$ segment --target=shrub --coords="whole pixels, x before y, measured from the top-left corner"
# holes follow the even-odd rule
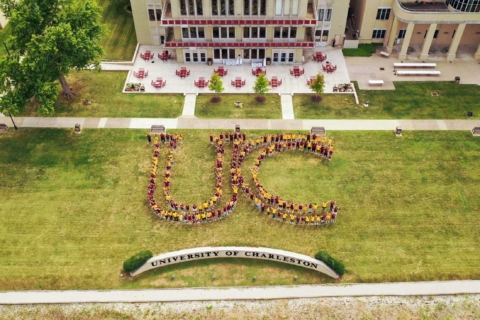
[[[343,263],[337,260],[332,257],[325,251],[320,251],[315,255],[315,259],[319,260],[323,262],[328,266],[334,270],[339,276],[343,276],[345,272],[345,267]]]
[[[124,271],[129,272],[133,271],[137,269],[141,266],[148,260],[153,257],[153,256],[152,252],[148,250],[145,250],[140,252],[128,259],[124,261],[123,266]]]

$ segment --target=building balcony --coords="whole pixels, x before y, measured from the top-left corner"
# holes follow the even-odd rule
[[[400,2],[401,6],[406,10],[413,12],[418,12],[422,13],[433,12],[433,13],[438,12],[450,12],[447,6],[444,2],[433,2],[417,1],[413,2]]]
[[[431,4],[421,2],[417,3],[410,1],[406,2],[402,2],[399,0],[394,0],[393,11],[396,17],[401,21],[407,23],[427,24],[434,23],[442,24],[443,23],[473,23],[478,24],[480,14],[473,12],[460,12],[440,2],[435,2]]]
[[[316,26],[317,21],[314,19],[162,19],[162,25],[165,26],[214,26],[212,25],[219,26],[280,26],[284,25],[289,26]]]

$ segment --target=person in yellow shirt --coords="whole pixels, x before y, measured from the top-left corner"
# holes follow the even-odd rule
[[[287,214],[285,213],[283,213],[282,218],[283,218],[283,222],[285,222],[287,217]]]
[[[308,225],[310,221],[310,219],[308,215],[305,220],[306,221],[306,225]]]
[[[297,213],[298,213],[299,209],[299,205],[298,204],[294,204],[294,212]]]
[[[308,210],[308,206],[307,205],[303,205],[302,210],[302,211],[304,215],[306,214]]]
[[[316,218],[316,225],[320,225],[321,222],[320,215],[317,215]]]
[[[290,224],[294,224],[295,216],[292,214],[290,214]]]
[[[323,214],[326,210],[327,206],[327,201],[324,201],[322,204],[322,212]]]
[[[202,221],[205,221],[206,219],[206,214],[204,213],[202,213],[201,216]]]

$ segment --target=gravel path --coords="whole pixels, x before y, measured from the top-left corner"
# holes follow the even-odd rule
[[[220,301],[198,302],[144,303],[77,304],[57,305],[48,305],[0,306],[0,318],[5,319],[143,319],[269,319],[387,319],[480,319],[480,295],[458,295],[456,296],[407,297],[392,296],[388,297],[351,297],[277,300],[261,301]]]

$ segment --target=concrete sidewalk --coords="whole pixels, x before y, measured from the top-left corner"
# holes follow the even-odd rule
[[[257,119],[200,119],[192,117],[170,118],[77,118],[55,117],[15,117],[14,120],[18,127],[23,128],[73,128],[78,123],[84,128],[111,128],[134,129],[148,129],[154,124],[162,124],[169,129],[216,129],[229,130],[235,128],[235,125],[240,125],[242,129],[281,130],[310,130],[312,126],[322,126],[329,130],[393,130],[400,125],[404,130],[471,130],[475,127],[480,125],[480,120],[332,120],[328,119],[320,120],[285,119],[279,120]],[[6,123],[12,130],[13,126],[9,117],[0,117],[0,123]]]
[[[111,303],[130,302],[134,303],[147,302],[207,301],[234,300],[259,300],[304,298],[335,297],[378,296],[423,296],[469,294],[480,294],[480,281],[476,280],[470,281],[445,281],[397,283],[358,284],[318,285],[281,286],[251,287],[194,288],[178,289],[115,290],[111,291],[33,291],[4,292],[0,294],[0,304],[54,304],[77,303]]]

